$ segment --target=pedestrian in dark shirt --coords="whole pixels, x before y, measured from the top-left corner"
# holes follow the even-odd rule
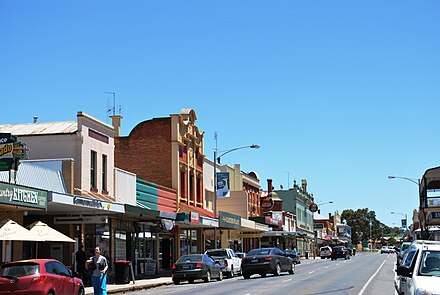
[[[83,280],[84,284],[86,279],[85,276],[85,264],[86,260],[87,260],[85,251],[83,250],[84,246],[82,245],[80,245],[80,249],[75,253],[76,261],[76,269],[80,277]]]

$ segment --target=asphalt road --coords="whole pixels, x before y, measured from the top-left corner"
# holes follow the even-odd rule
[[[186,294],[190,295],[205,294],[213,294],[223,295],[227,294],[248,295],[286,294],[315,295],[349,294],[368,295],[395,294],[393,282],[395,276],[394,267],[396,258],[395,254],[360,253],[348,260],[339,259],[335,261],[327,259],[303,260],[296,268],[295,274],[291,275],[284,273],[278,277],[271,275],[263,278],[258,275],[254,275],[246,281],[241,276],[219,282],[215,281],[208,283],[200,281],[190,284],[184,282],[180,285],[173,285],[128,293],[132,295],[149,294],[167,295],[172,294]]]

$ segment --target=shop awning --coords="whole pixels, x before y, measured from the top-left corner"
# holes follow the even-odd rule
[[[285,237],[289,236],[294,237],[292,236],[296,236],[296,232],[282,231],[269,231],[261,233],[262,238],[263,237],[280,237],[285,236]]]

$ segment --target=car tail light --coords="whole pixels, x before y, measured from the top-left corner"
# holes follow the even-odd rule
[[[272,257],[268,255],[266,257],[265,255],[265,260],[268,261],[272,260]]]
[[[176,264],[174,262],[172,265],[172,268],[170,269],[175,270],[176,268]]]
[[[227,265],[228,267],[228,262],[225,258],[224,263],[225,268]]]
[[[37,276],[33,278],[31,282],[32,284],[36,284],[43,283],[45,281],[46,277],[47,276]]]
[[[196,265],[196,268],[202,268],[202,265],[199,261]]]

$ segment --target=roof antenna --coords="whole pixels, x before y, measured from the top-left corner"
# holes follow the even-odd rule
[[[115,96],[115,92],[104,91],[104,93],[108,94],[112,94],[113,96],[113,104],[111,107],[108,102],[107,105],[107,110],[106,112],[107,114],[112,113],[113,117],[116,113]]]

